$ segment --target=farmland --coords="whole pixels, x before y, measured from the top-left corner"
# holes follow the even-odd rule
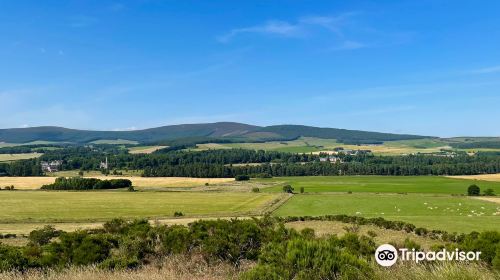
[[[204,186],[207,182],[211,185],[225,183],[235,181],[231,178],[187,178],[165,177],[150,177],[152,178],[133,176],[104,176],[97,173],[85,177],[87,178],[108,179],[127,179],[131,180],[134,186],[140,189],[143,188],[173,188],[178,187],[183,188]],[[56,177],[48,177],[42,176],[40,177],[0,177],[0,187],[9,186],[13,185],[16,189],[25,190],[30,190],[39,189],[42,185],[54,183]],[[58,176],[76,176],[76,174],[70,173],[65,173],[61,172]]]
[[[0,154],[0,162],[12,161],[26,159],[37,158],[41,156],[43,154],[41,153],[24,153],[22,154]]]
[[[365,217],[382,217],[389,220],[399,220],[409,222],[421,227],[446,230],[452,232],[465,232],[487,230],[497,230],[500,226],[500,205],[495,203],[482,201],[465,197],[454,197],[443,195],[434,195],[412,194],[405,195],[395,194],[311,194],[295,195],[273,214],[280,216],[317,216],[331,214],[359,215]]]
[[[306,192],[348,192],[399,193],[422,193],[445,194],[465,194],[467,188],[472,182],[468,180],[449,178],[437,176],[318,176],[314,177],[284,177],[269,179],[260,179],[261,182],[272,186],[265,189],[266,192],[278,192],[282,191],[281,187],[286,184],[292,185],[297,192],[303,186]],[[479,185],[482,189],[491,188],[497,193],[500,193],[500,182],[479,181],[474,183]]]
[[[168,147],[166,146],[136,146],[128,149],[130,154],[149,154],[154,152],[160,149]]]
[[[480,175],[475,175],[457,176],[450,176],[450,178],[464,179],[471,180],[478,180],[496,182],[500,182],[500,174],[482,174]]]
[[[19,223],[24,224],[45,222],[86,223],[118,217],[133,218],[137,217],[154,218],[169,218],[176,211],[181,211],[188,217],[206,217],[251,215],[260,213],[279,197],[283,197],[282,186],[290,183],[297,193],[302,186],[305,190],[305,194],[297,194],[275,210],[274,215],[282,216],[323,215],[337,214],[356,215],[367,217],[381,217],[391,220],[400,220],[413,223],[418,226],[455,231],[464,231],[494,229],[500,227],[500,204],[495,203],[494,198],[475,199],[463,196],[472,181],[468,180],[433,176],[378,176],[280,177],[269,179],[253,179],[248,182],[237,182],[229,178],[181,178],[118,176],[99,176],[91,174],[100,179],[119,178],[129,178],[139,192],[131,193],[123,191],[63,192],[55,192],[34,190],[45,184],[52,183],[56,177],[0,177],[0,185],[14,185],[19,191],[0,191],[0,223]],[[500,182],[475,181],[482,189],[491,188],[500,194]],[[251,193],[251,188],[259,187],[261,193]]]
[[[196,149],[190,150],[226,149],[237,148],[259,150],[275,151],[297,153],[311,153],[328,152],[340,147],[353,150],[370,150],[376,155],[396,155],[420,153],[428,154],[429,153],[436,153],[442,150],[451,150],[468,152],[489,151],[500,151],[500,149],[488,149],[484,148],[464,149],[456,149],[450,146],[454,143],[460,143],[466,140],[459,138],[446,139],[428,138],[407,140],[391,141],[386,141],[382,144],[370,145],[350,145],[339,142],[335,139],[325,139],[313,137],[302,137],[291,141],[271,141],[260,143],[224,143],[220,144],[216,143],[198,144]]]
[[[236,193],[168,192],[134,192],[108,191],[84,193],[76,192],[11,191],[1,191],[0,196],[0,222],[5,223],[15,223],[38,222],[52,223],[63,222],[85,222],[104,221],[119,217],[131,219],[136,218],[152,218],[173,217],[174,212],[179,211],[188,216],[212,216],[231,215],[235,216],[248,215],[261,215],[263,211],[283,195],[271,194]]]

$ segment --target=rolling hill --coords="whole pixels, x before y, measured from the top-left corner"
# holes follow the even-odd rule
[[[376,143],[386,141],[404,140],[428,138],[424,136],[383,133],[331,128],[323,128],[299,125],[279,125],[263,127],[233,122],[219,122],[215,123],[173,125],[132,131],[101,131],[81,130],[50,126],[23,128],[0,129],[0,142],[11,143],[27,143],[35,141],[65,142],[76,143],[87,143],[99,140],[114,140],[119,139],[147,143],[191,138],[203,138],[226,139],[236,141],[290,140],[303,136],[330,139],[336,139],[348,143]]]

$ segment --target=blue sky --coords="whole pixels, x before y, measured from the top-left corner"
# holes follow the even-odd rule
[[[444,136],[500,136],[500,1],[442,1],[438,0],[388,1],[155,1],[0,1],[0,128],[52,125],[86,129],[114,130],[137,129],[170,124],[227,121],[234,121],[260,125],[298,124],[389,132]]]

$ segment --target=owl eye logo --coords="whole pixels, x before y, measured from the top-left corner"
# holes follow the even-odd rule
[[[396,262],[398,257],[396,248],[389,244],[385,244],[378,247],[375,253],[375,258],[378,264],[382,266],[387,267],[394,265]]]
[[[383,250],[378,253],[378,259],[381,260],[385,261],[388,260],[390,261],[394,259],[395,257],[395,253],[389,250]]]

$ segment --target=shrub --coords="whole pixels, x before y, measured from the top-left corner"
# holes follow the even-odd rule
[[[59,236],[60,232],[61,231],[57,231],[54,227],[50,225],[46,225],[45,227],[31,231],[28,237],[28,240],[32,243],[36,245],[45,245],[49,243],[52,238]]]
[[[355,255],[351,254],[349,250],[343,250],[342,242],[333,236],[331,239],[312,239],[294,238],[286,242],[276,242],[264,247],[262,254],[259,258],[259,262],[254,268],[243,274],[242,279],[248,280],[259,279],[357,279],[367,279],[374,274],[368,263]]]
[[[161,227],[158,234],[161,241],[162,246],[161,250],[163,254],[177,254],[186,253],[190,248],[193,242],[191,233],[190,233],[189,229],[184,226],[176,225],[168,227]]]
[[[469,196],[476,196],[480,195],[480,190],[479,186],[478,186],[474,184],[468,187],[468,191],[467,191]]]
[[[12,246],[4,245],[0,243],[0,271],[17,270],[25,270],[29,266],[28,259],[24,257],[20,249]]]
[[[114,219],[110,221],[105,223],[104,222],[103,228],[105,232],[114,234],[119,233],[123,233],[126,227],[127,227],[127,223],[125,220],[121,219]]]
[[[250,180],[250,177],[247,175],[236,175],[235,178],[236,181],[246,181]]]
[[[490,188],[487,189],[483,191],[483,195],[488,196],[495,196],[494,190]]]
[[[254,220],[238,220],[234,219],[229,221],[225,220],[210,221],[202,220],[190,224],[190,229],[194,243],[201,249],[201,253],[207,258],[214,258],[231,262],[232,264],[237,265],[244,259],[251,260],[256,260],[259,254],[262,243],[266,237],[262,230]]]
[[[419,227],[420,228],[415,228],[414,232],[415,232],[416,235],[423,236],[427,235],[428,231],[427,229]]]
[[[181,217],[185,215],[182,213],[183,212],[178,211],[177,210],[174,214],[174,217]]]
[[[257,187],[253,187],[255,188],[252,188],[252,192],[257,193],[261,192],[259,191],[261,190]]]
[[[300,187],[300,193],[304,193],[305,192],[305,188],[304,187]]]
[[[288,193],[293,193],[294,189],[291,185],[286,185],[284,186],[283,187],[283,192]]]
[[[417,243],[412,240],[411,240],[408,238],[407,238],[404,240],[403,247],[408,249],[410,250],[414,249],[418,251],[419,250],[421,249],[421,246]]]

